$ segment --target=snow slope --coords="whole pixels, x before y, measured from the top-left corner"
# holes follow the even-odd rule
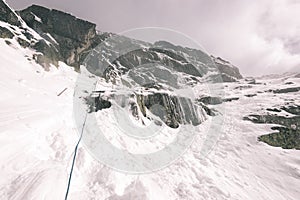
[[[44,71],[42,67],[28,60],[25,56],[30,56],[33,52],[19,48],[17,41],[11,46],[6,45],[1,39],[1,62],[0,69],[1,73],[0,84],[1,91],[0,102],[0,158],[1,162],[0,183],[0,195],[1,199],[61,199],[65,192],[68,170],[68,166],[74,146],[76,142],[76,130],[73,125],[72,118],[72,98],[74,81],[76,74],[71,68],[61,63],[59,70],[53,67],[49,73]],[[65,93],[58,97],[57,94],[66,87],[68,88]]]
[[[251,88],[236,89],[237,87],[249,85],[245,82],[233,83],[227,83],[225,87],[226,97],[240,97],[237,101],[227,102],[213,107],[221,112],[225,119],[225,123],[221,126],[212,126],[220,131],[220,136],[213,148],[207,156],[202,148],[203,138],[201,131],[209,127],[213,119],[209,117],[200,127],[200,131],[192,145],[182,157],[166,168],[152,173],[135,175],[118,172],[96,161],[80,144],[70,189],[69,199],[108,199],[112,200],[145,199],[249,199],[265,200],[270,199],[295,200],[300,198],[300,151],[276,148],[257,141],[257,136],[271,132],[270,125],[256,124],[241,119],[251,113],[264,112],[265,108],[284,104],[287,99],[294,99],[299,105],[299,93],[278,94],[257,92],[282,87],[286,81],[293,81],[299,88],[300,80],[288,75],[286,77],[266,78],[258,79],[265,84],[255,85]],[[0,102],[0,199],[64,199],[73,152],[75,146],[78,139],[78,132],[72,116],[73,110],[73,92],[77,74],[69,67],[61,63],[59,68],[52,67],[49,72],[45,72],[40,66],[29,60],[33,52],[27,49],[23,49],[15,42],[10,46],[0,39],[1,52],[0,57],[0,85],[1,91]],[[250,98],[244,95],[254,93],[258,95]],[[68,88],[62,95],[57,96],[64,88]]]

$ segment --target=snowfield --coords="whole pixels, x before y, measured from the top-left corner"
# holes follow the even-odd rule
[[[39,65],[27,60],[25,55],[30,56],[32,52],[20,48],[16,42],[11,46],[6,45],[1,39],[1,63],[0,67],[1,74],[0,85],[1,89],[0,106],[0,130],[1,152],[0,156],[1,162],[1,177],[0,182],[1,186],[0,193],[1,199],[62,199],[64,195],[68,173],[68,168],[72,152],[77,139],[76,129],[74,128],[72,114],[72,98],[74,81],[76,77],[76,73],[69,67],[62,64],[58,70],[53,67],[49,73],[43,70]],[[57,94],[66,87],[68,88],[65,93],[58,97]]]
[[[214,117],[210,117],[200,125],[199,131],[191,147],[184,153],[182,157],[164,169],[151,173],[135,175],[116,171],[100,163],[93,158],[82,145],[79,146],[68,199],[107,199],[111,200],[172,199],[202,200],[216,199],[296,200],[300,198],[300,151],[272,147],[256,140],[258,136],[272,132],[269,125],[252,123],[241,119],[250,114],[264,113],[266,108],[283,105],[288,101],[300,104],[300,92],[278,94],[263,92],[272,89],[286,88],[285,82],[294,82],[293,87],[300,87],[300,78],[293,78],[293,74],[286,74],[278,77],[262,77],[256,80],[263,84],[257,84],[250,88],[245,87],[238,89],[238,87],[247,85],[246,81],[225,84],[225,97],[239,97],[239,100],[228,102],[210,107],[219,111],[225,122],[219,126],[211,126],[220,132],[219,138],[212,138],[213,148],[210,152],[203,152],[203,136],[200,131],[209,127]],[[61,62],[59,68],[52,67],[48,73],[31,59],[33,51],[21,48],[15,40],[9,47],[1,38],[0,43],[0,86],[1,90],[0,107],[0,199],[9,199],[13,200],[26,199],[38,200],[45,199],[64,199],[75,146],[80,136],[73,118],[73,96],[77,73],[70,67]],[[258,94],[247,98],[244,94]],[[64,88],[68,88],[61,95],[57,96]],[[103,110],[104,115],[108,110]]]

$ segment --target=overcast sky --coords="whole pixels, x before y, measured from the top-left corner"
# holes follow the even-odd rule
[[[16,10],[24,8],[32,4],[36,4],[68,12],[80,18],[96,23],[98,30],[119,33],[131,29],[145,27],[161,27],[174,30],[182,33],[188,36],[204,47],[209,53],[223,58],[229,61],[238,67],[243,75],[259,75],[273,73],[279,73],[289,71],[300,71],[300,0],[217,0],[100,0],[86,0],[82,1],[66,0],[6,0],[7,3]]]

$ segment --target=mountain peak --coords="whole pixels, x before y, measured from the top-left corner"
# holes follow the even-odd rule
[[[76,17],[70,14],[59,10],[46,8],[42,6],[34,4],[22,10],[15,12],[1,0],[1,6],[2,10],[0,14],[0,20],[4,21],[14,26],[18,27],[25,26],[21,29],[33,29],[40,38],[31,42],[32,34],[24,41],[20,39],[18,42],[24,47],[29,47],[34,49],[38,52],[34,59],[47,69],[50,64],[57,65],[58,61],[62,61],[69,65],[78,69],[84,60],[88,52],[103,42],[110,35],[105,32],[96,32],[96,24]],[[215,71],[214,76],[217,74],[222,74],[223,81],[228,82],[236,81],[242,77],[237,68],[232,65],[228,62],[218,62],[222,59],[214,59],[204,52],[200,50],[175,45],[167,41],[158,41],[153,44],[147,44],[149,50],[143,49],[145,42],[123,37],[122,35],[119,39],[123,38],[127,43],[148,51],[141,55],[141,51],[135,51],[134,54],[122,56],[120,60],[129,58],[128,62],[119,62],[126,65],[122,67],[129,68],[138,64],[142,64],[145,60],[154,59],[155,62],[167,63],[173,66],[177,70],[195,76],[201,77],[210,71]],[[11,36],[6,29],[1,30],[1,37]],[[141,62],[135,63],[137,57]],[[194,60],[196,63],[190,63],[189,61]],[[215,77],[211,79],[217,80]]]

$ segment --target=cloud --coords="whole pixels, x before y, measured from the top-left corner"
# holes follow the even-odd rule
[[[214,1],[214,9],[210,10],[210,13],[206,14],[205,18],[209,23],[203,22],[200,24],[204,25],[205,29],[198,29],[198,35],[203,36],[198,38],[211,53],[223,57],[239,67],[244,75],[259,75],[271,73],[281,73],[293,70],[293,71],[300,70],[300,60],[299,41],[300,29],[299,31],[300,22],[299,3],[290,1],[278,0],[270,1],[267,0],[263,1],[231,1],[231,5],[224,5],[224,1]]]
[[[163,0],[142,1],[138,0],[109,0],[103,1],[95,0],[75,1],[67,0],[63,1],[57,0],[36,0],[32,1],[6,0],[15,8],[23,8],[33,3],[40,4],[50,7],[60,9],[72,13],[77,16],[95,22],[99,30],[115,32],[122,32],[129,29],[152,26],[173,29],[189,36],[202,45],[211,54],[222,57],[228,60],[238,67],[239,67],[243,75],[259,75],[271,73],[282,73],[288,71],[295,70],[299,71],[300,65],[300,41],[299,37],[300,33],[300,0],[257,0],[249,1],[233,0],[229,1],[219,0]]]

